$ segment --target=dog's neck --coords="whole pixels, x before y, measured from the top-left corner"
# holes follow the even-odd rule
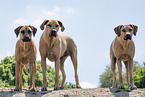
[[[48,33],[44,33],[43,38],[46,43],[49,49],[50,48],[53,46],[53,45],[55,41],[54,40],[58,37],[50,37]],[[50,30],[45,29],[46,32]]]
[[[30,47],[31,41],[29,42],[23,42],[21,39],[21,46],[24,51],[28,50]]]
[[[125,40],[120,37],[117,37],[122,39],[118,39],[122,46],[125,51],[127,50],[128,46],[128,45],[131,40],[127,39],[129,40]]]

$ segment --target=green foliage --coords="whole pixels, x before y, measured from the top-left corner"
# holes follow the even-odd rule
[[[135,61],[134,64],[133,72],[134,84],[139,88],[145,88],[145,62],[143,65],[139,65],[139,63]],[[106,66],[105,72],[102,73],[102,75],[100,75],[100,87],[104,88],[107,87],[111,87],[113,83],[113,75],[111,71],[111,68],[108,66]],[[126,89],[127,87],[126,76],[126,72],[122,72],[124,73],[122,74],[125,87]],[[116,76],[117,82],[118,84],[118,79],[119,77],[117,69],[116,70]]]
[[[104,71],[102,75],[100,75],[100,87],[104,88],[107,87],[108,88],[112,86],[113,82],[113,75],[111,71],[111,68],[108,66],[106,66],[105,73]],[[118,76],[118,73],[116,73],[116,76]]]
[[[133,72],[134,84],[139,88],[145,88],[145,64],[144,62],[144,66],[139,68],[139,69]]]
[[[6,87],[15,86],[15,62],[16,64],[15,58],[14,56],[10,56],[8,57],[9,56],[5,57],[2,61],[1,59],[0,68],[0,87]],[[47,87],[49,88],[53,88],[55,84],[54,80],[55,78],[55,72],[54,68],[50,67],[52,66],[47,65],[46,71],[47,83]],[[39,61],[35,62],[37,63],[37,69],[35,77],[35,87],[42,87],[43,78],[42,71],[41,62]],[[29,86],[29,79],[30,75],[29,70],[29,66],[28,69],[28,74],[25,73],[26,69],[25,65],[23,69],[22,78],[23,82],[22,83],[24,88],[28,88]],[[72,88],[76,87],[74,85],[70,83],[67,86],[67,82],[65,85],[65,88]],[[61,77],[59,74],[59,81],[61,84],[61,80],[60,77]]]

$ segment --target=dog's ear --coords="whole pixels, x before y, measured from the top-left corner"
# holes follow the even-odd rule
[[[114,30],[118,37],[121,35],[121,27],[124,25],[120,25],[116,27],[115,26]]]
[[[29,26],[33,31],[33,35],[35,38],[36,31],[37,33],[37,28],[36,28],[33,26],[29,25]]]
[[[61,21],[57,20],[61,28],[62,33],[65,29],[65,28]]]
[[[44,26],[50,21],[46,19],[47,20],[43,20],[45,21],[41,24],[40,29],[43,30],[44,30]]]
[[[20,29],[24,26],[20,26],[18,27],[14,30],[14,31],[17,37],[18,37]]]
[[[131,24],[130,25],[133,29],[133,33],[136,37],[137,29],[138,31],[138,26]]]

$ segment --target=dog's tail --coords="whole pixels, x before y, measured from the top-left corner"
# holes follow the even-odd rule
[[[28,74],[28,65],[26,65],[26,74]]]

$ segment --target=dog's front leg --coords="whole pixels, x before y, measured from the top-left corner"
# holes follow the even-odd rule
[[[20,87],[20,91],[22,91],[22,78],[23,66],[24,65],[20,64],[20,77],[19,81]]]
[[[47,85],[46,72],[46,58],[41,58],[41,62],[43,75],[43,85],[41,89],[41,91],[47,91]]]
[[[20,73],[20,63],[16,62],[15,69],[15,77],[16,75],[15,82],[15,86],[16,86],[14,90],[15,91],[19,91],[20,89],[19,85]]]
[[[126,68],[126,79],[128,87],[129,89],[130,85],[130,82],[129,73],[130,75],[129,70],[129,61],[125,61],[124,63]]]
[[[55,85],[54,90],[56,90],[60,89],[59,84],[59,73],[60,63],[60,59],[56,59],[55,64]]]
[[[36,72],[37,67],[36,66],[36,62],[34,62],[30,64],[30,91],[36,91],[35,86],[35,80],[34,79]]]
[[[129,67],[130,75],[130,88],[131,90],[136,89],[138,88],[134,85],[133,76],[133,59],[131,59],[130,61],[129,59],[129,63],[130,69]]]
[[[123,82],[122,73],[122,68],[121,59],[118,59],[117,62],[119,75],[119,88],[121,89],[125,89]]]

